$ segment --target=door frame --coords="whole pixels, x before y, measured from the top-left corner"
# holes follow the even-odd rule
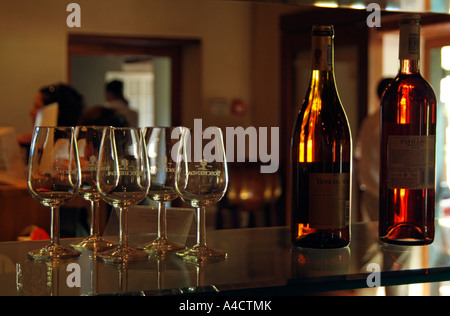
[[[181,125],[182,119],[182,91],[183,47],[195,45],[200,45],[201,40],[193,38],[170,38],[148,37],[99,35],[100,34],[68,34],[68,81],[70,84],[71,72],[71,58],[75,55],[138,55],[164,57],[170,58],[171,62],[171,125],[176,126]]]

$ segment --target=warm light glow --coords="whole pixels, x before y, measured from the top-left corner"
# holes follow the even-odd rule
[[[358,9],[361,10],[366,9],[366,5],[362,2],[356,2],[352,4],[351,3],[350,8],[354,9]]]
[[[304,162],[305,150],[304,134],[302,131],[299,144],[299,157],[298,161],[300,162]]]
[[[236,200],[237,196],[237,193],[235,189],[233,188],[232,188],[228,190],[227,195],[228,200],[232,200],[230,201]]]
[[[308,261],[304,254],[298,254],[297,259],[297,263],[300,264],[306,264]]]
[[[399,120],[401,120],[397,123],[404,124],[406,123],[407,102],[406,98],[402,97],[401,101],[400,102],[400,113]]]
[[[298,231],[297,238],[299,238],[305,235],[307,235],[316,231],[315,229],[310,228],[309,224],[305,224],[299,223],[298,226]]]
[[[249,191],[245,189],[244,189],[240,192],[239,196],[242,201],[248,200],[252,198],[252,192]]]
[[[313,162],[313,145],[312,134],[310,134],[307,143],[307,162]]]
[[[402,87],[402,97],[398,106],[397,124],[409,124],[410,122],[410,92],[414,87],[412,86],[406,85]]]
[[[406,193],[405,189],[400,189],[400,196],[402,200],[405,196],[406,194],[405,191]]]
[[[407,221],[407,217],[408,201],[409,190],[405,189],[399,189],[399,191],[396,190],[398,189],[394,189],[395,199],[396,201],[397,194],[395,193],[399,193],[400,198],[398,211],[399,212],[395,213],[395,217],[394,221],[397,222],[403,222]]]
[[[318,1],[314,3],[314,6],[318,7],[333,8],[338,8],[339,6],[337,2],[335,1]]]
[[[336,162],[337,152],[337,142],[335,141],[333,141],[333,160],[334,164]],[[342,150],[342,149],[341,145],[340,148],[340,154]]]
[[[318,118],[320,111],[322,107],[322,102],[320,96],[320,92],[316,83],[319,79],[320,75],[318,70],[314,70],[312,74],[312,86],[310,96],[308,102],[310,105],[305,111],[304,115],[304,119],[302,123],[299,146],[299,162],[315,162],[315,144],[314,131],[318,122]],[[308,135],[305,135],[305,131],[308,131]],[[309,126],[306,125],[309,121]]]

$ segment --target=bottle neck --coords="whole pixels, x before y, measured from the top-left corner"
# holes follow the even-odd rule
[[[334,55],[333,38],[330,36],[312,36],[312,71],[320,71],[333,72],[334,68]]]
[[[420,61],[416,59],[401,59],[400,62],[400,73],[403,74],[408,74],[408,75],[420,73]]]
[[[400,43],[399,51],[400,69],[400,73],[405,74],[414,74],[420,72],[420,25],[419,21],[415,21],[411,20],[400,24]]]

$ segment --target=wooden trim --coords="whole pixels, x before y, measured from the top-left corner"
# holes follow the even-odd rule
[[[399,25],[400,17],[406,13],[390,12],[382,12],[381,26],[380,31],[384,32],[389,31],[398,31]],[[450,20],[450,15],[445,14],[427,13],[421,13],[421,25],[424,26],[432,25],[440,23],[449,22]]]
[[[69,48],[69,53],[86,54],[96,54],[115,53],[128,54],[133,53],[140,54],[138,53],[157,55],[164,55],[171,51],[180,49],[185,46],[201,44],[199,39],[183,39],[169,38],[147,37],[105,36],[107,35],[87,34],[69,34],[68,38]]]

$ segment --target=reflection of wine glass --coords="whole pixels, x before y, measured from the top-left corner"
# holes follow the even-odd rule
[[[148,168],[148,163],[141,131],[136,128],[120,128],[106,127],[103,133],[100,150],[97,174],[97,187],[104,201],[111,205],[119,210],[120,231],[119,236],[119,245],[115,248],[99,253],[98,256],[104,261],[108,263],[126,263],[146,260],[149,255],[144,252],[131,248],[128,244],[127,219],[127,210],[128,206],[137,204],[143,200],[147,195],[150,184],[150,176]]]
[[[149,197],[158,203],[158,237],[149,244],[144,246],[144,250],[148,252],[164,253],[177,250],[184,249],[186,246],[167,240],[166,202],[179,198],[175,188],[175,168],[176,164],[173,158],[176,158],[176,154],[172,155],[172,151],[176,153],[175,145],[178,144],[181,128],[177,127],[149,127],[144,129],[144,134],[151,176],[151,185],[149,191]],[[171,137],[174,132],[174,138]]]
[[[99,205],[101,197],[97,189],[97,169],[100,144],[104,127],[88,126],[77,126],[75,129],[75,138],[77,142],[81,173],[81,186],[78,194],[91,203],[91,213],[90,236],[80,242],[70,245],[74,248],[80,250],[91,250],[97,253],[114,247],[113,243],[104,240],[100,237],[99,230]]]
[[[71,200],[78,192],[80,185],[80,171],[76,145],[73,127],[35,127],[30,150],[30,157],[28,171],[28,189],[33,198],[45,205],[51,207],[51,244],[41,249],[32,251],[27,254],[34,260],[61,259],[79,256],[80,252],[60,245],[59,229],[60,225],[59,215],[60,211],[60,206]]]
[[[225,251],[209,248],[206,243],[205,208],[216,204],[224,195],[227,189],[228,183],[228,178],[227,165],[223,142],[223,137],[220,128],[210,127],[201,133],[192,135],[196,131],[185,128],[184,127],[177,156],[176,173],[176,189],[181,199],[197,209],[197,243],[190,249],[178,251],[177,254],[187,260],[202,263],[202,262],[221,261],[227,257]],[[191,138],[194,142],[194,157],[191,157]]]
[[[16,291],[19,296],[59,296],[59,272],[62,261],[57,259],[44,261],[34,261],[27,259],[16,263]],[[64,262],[64,266],[66,266],[66,262]],[[79,259],[73,259],[74,261]]]

